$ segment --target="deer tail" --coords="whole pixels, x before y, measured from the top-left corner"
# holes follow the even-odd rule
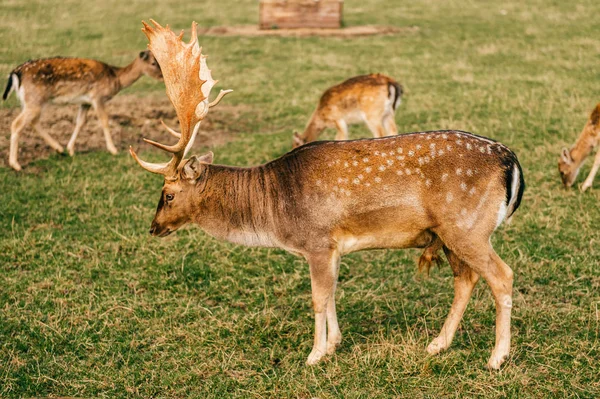
[[[19,85],[19,76],[16,72],[11,72],[8,78],[7,84],[5,90],[3,94],[3,100],[6,100],[13,89],[18,91]]]
[[[397,82],[393,80],[388,82],[388,86],[389,98],[392,102],[392,106],[394,111],[395,111],[401,102],[401,97],[403,93],[403,87]]]

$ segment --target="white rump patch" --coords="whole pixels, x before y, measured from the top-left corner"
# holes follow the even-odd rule
[[[496,226],[496,228],[498,228],[505,218],[507,213],[507,207],[504,200],[503,200],[500,205],[498,212]]]

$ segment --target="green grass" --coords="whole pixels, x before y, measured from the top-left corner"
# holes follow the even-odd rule
[[[416,274],[417,251],[370,251],[343,257],[337,298],[343,341],[337,353],[315,368],[303,365],[311,347],[313,330],[308,269],[304,261],[281,250],[246,248],[215,241],[193,225],[162,241],[146,234],[160,193],[161,178],[142,171],[125,152],[113,157],[103,151],[34,161],[22,174],[0,168],[0,397],[64,396],[93,397],[297,398],[452,397],[600,397],[600,213],[598,189],[584,194],[562,190],[555,163],[561,146],[572,144],[597,101],[600,49],[599,3],[592,1],[573,3],[545,0],[523,2],[347,0],[345,4],[345,25],[376,24],[420,27],[416,33],[345,40],[333,38],[201,38],[215,76],[224,87],[236,90],[223,101],[252,110],[230,124],[248,127],[235,141],[213,149],[218,163],[252,166],[283,154],[291,144],[291,132],[304,126],[323,89],[352,75],[376,71],[394,76],[406,87],[405,97],[396,117],[400,131],[449,128],[466,130],[500,140],[514,149],[522,163],[528,188],[512,224],[501,228],[492,239],[497,251],[515,272],[511,359],[499,374],[483,369],[493,344],[494,304],[487,284],[479,282],[451,350],[436,357],[426,356],[424,348],[440,329],[453,298],[450,267],[433,270],[430,279]],[[151,17],[177,28],[188,28],[192,18],[202,25],[256,24],[258,8],[255,1],[184,2],[114,1],[5,1],[0,4],[0,75],[27,59],[55,55],[76,55],[124,65],[146,46],[139,20]],[[126,92],[140,97],[163,93],[162,84],[143,78]],[[368,136],[365,127],[352,127],[352,137]],[[14,95],[1,107],[17,107]]]

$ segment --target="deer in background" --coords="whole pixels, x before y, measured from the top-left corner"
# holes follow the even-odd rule
[[[498,142],[461,131],[431,131],[379,138],[348,141],[324,141],[307,144],[263,165],[252,167],[235,167],[213,164],[213,152],[184,159],[194,139],[200,122],[221,97],[209,104],[208,97],[214,83],[197,43],[196,24],[192,25],[192,40],[186,45],[168,28],[153,21],[154,28],[144,23],[143,31],[149,39],[149,47],[162,67],[168,97],[174,106],[181,125],[181,133],[166,129],[180,140],[172,146],[144,139],[149,143],[172,154],[171,160],[165,164],[143,162],[131,148],[130,153],[144,170],[164,176],[163,188],[150,231],[153,236],[165,237],[188,223],[195,223],[212,236],[247,246],[278,247],[305,258],[309,265],[315,321],[314,345],[306,364],[316,364],[325,354],[332,354],[342,340],[336,313],[335,294],[341,256],[355,251],[379,248],[425,248],[421,264],[426,267],[440,249],[444,251],[454,273],[455,296],[449,315],[438,336],[427,347],[428,353],[435,354],[449,347],[479,276],[486,280],[492,291],[496,305],[496,343],[488,363],[489,368],[498,369],[509,354],[513,272],[491,247],[490,237],[506,218],[510,218],[519,206],[525,186],[522,171],[516,156],[511,150]]]
[[[348,124],[364,122],[375,137],[380,137],[397,134],[397,129],[394,117],[395,112],[400,103],[403,92],[402,86],[392,78],[381,74],[372,74],[353,77],[341,83],[326,90],[321,97],[317,108],[314,112],[303,134],[293,133],[293,148],[316,140],[321,132],[326,128],[337,128],[336,140],[348,140]]]
[[[575,143],[570,150],[563,148],[559,159],[558,166],[562,181],[565,188],[571,187],[576,179],[581,166],[586,159],[598,145],[600,141],[600,102],[592,112],[580,135]],[[584,192],[592,186],[594,178],[600,166],[600,151],[598,151],[595,156],[594,162],[590,172],[581,187],[581,191]]]
[[[21,113],[16,117],[11,126],[9,165],[18,172],[22,168],[17,160],[19,134],[30,123],[48,145],[61,154],[64,150],[59,143],[40,127],[39,121],[44,104],[51,101],[80,104],[74,131],[67,145],[67,149],[70,155],[74,155],[75,142],[79,133],[86,122],[88,110],[94,108],[103,130],[107,148],[110,153],[116,154],[117,150],[113,143],[109,127],[109,119],[104,104],[123,89],[131,85],[143,75],[147,75],[159,80],[163,77],[158,64],[150,51],[142,51],[133,62],[124,67],[111,66],[96,60],[77,58],[48,58],[29,61],[15,68],[10,74],[3,97],[4,101],[14,88],[22,107]]]

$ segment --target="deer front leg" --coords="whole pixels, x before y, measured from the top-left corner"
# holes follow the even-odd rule
[[[594,163],[591,170],[586,179],[581,187],[581,191],[584,192],[589,188],[592,186],[594,178],[600,167],[600,150],[598,150],[595,156]]]
[[[451,344],[456,331],[459,325],[473,290],[480,276],[463,262],[453,253],[446,248],[444,248],[448,260],[453,270],[454,276],[454,284],[455,296],[448,316],[438,336],[428,345],[427,350],[429,354],[434,355],[448,348]]]
[[[340,119],[335,121],[335,123],[337,131],[335,138],[335,140],[347,140],[348,138],[348,132],[347,123],[342,119]]]
[[[312,255],[307,257],[309,263],[311,282],[313,307],[315,315],[315,334],[313,348],[306,362],[307,365],[315,365],[327,353],[333,353],[337,345],[341,340],[341,335],[339,328],[335,311],[335,298],[334,298],[339,262],[339,255],[336,251],[327,253]],[[329,340],[327,336],[327,324],[329,324]]]
[[[73,133],[67,145],[67,150],[70,156],[74,156],[74,148],[75,142],[80,131],[85,124],[87,119],[87,114],[89,110],[90,106],[89,104],[81,104],[77,115],[75,128]]]
[[[96,100],[93,104],[103,130],[105,138],[107,149],[111,154],[116,155],[118,151],[117,150],[113,143],[109,127],[109,119],[104,107],[104,103]]]

